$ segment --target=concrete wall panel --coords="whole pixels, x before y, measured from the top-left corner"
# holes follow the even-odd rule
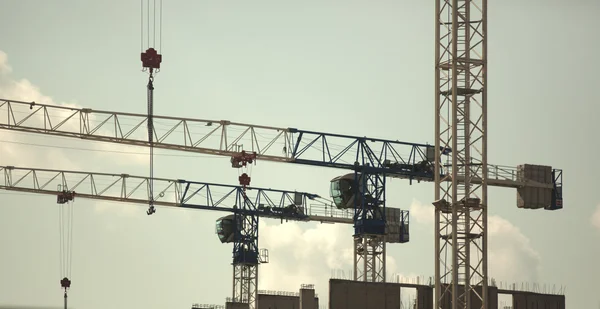
[[[350,300],[348,296],[348,292],[346,288],[340,283],[333,285],[330,279],[329,298],[329,309],[340,308],[348,308],[348,304]]]
[[[415,290],[417,291],[416,296],[416,309],[433,309],[434,304],[433,299],[433,288],[424,286],[423,287],[419,287]]]
[[[377,283],[361,282],[346,280],[331,279],[329,290],[330,294],[329,305],[329,309],[398,309],[400,306],[400,285],[393,283]]]
[[[540,294],[527,292],[511,292],[513,296],[513,309],[565,309],[565,297],[561,295]]]
[[[299,305],[299,301],[298,297],[290,296],[274,295],[262,294],[258,294],[258,309],[300,309]]]
[[[340,283],[340,289],[344,290],[343,297],[345,300],[346,306],[342,308],[346,308],[366,308],[366,297],[367,291],[366,289],[360,290],[357,289],[352,285],[348,283]],[[339,307],[335,306],[330,308],[331,309],[337,308]]]
[[[401,293],[401,289],[399,286],[391,285],[386,285],[385,288],[386,289],[385,294],[385,308],[400,308]]]
[[[318,309],[318,298],[315,297],[315,290],[313,289],[300,289],[299,305],[300,309]]]
[[[249,309],[249,304],[245,303],[230,302],[226,302],[226,309]]]
[[[387,296],[386,286],[382,284],[372,283],[362,283],[353,286],[353,290],[356,291],[362,288],[366,287],[367,292],[365,295],[366,303],[366,307],[362,307],[367,309],[386,308],[386,304]]]
[[[258,309],[318,309],[318,298],[315,297],[314,290],[306,290],[302,289],[300,296],[275,295],[265,294],[258,294]],[[307,301],[304,302],[307,307],[301,307],[300,297],[301,297],[303,292],[307,293],[312,294],[313,302]],[[308,298],[308,295],[304,296]],[[309,307],[312,305],[313,307]]]
[[[527,309],[527,299],[526,295],[520,294],[513,294],[513,309]]]

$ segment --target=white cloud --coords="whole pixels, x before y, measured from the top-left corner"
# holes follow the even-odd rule
[[[308,223],[289,222],[281,224],[270,221],[262,220],[260,224],[260,247],[269,249],[270,262],[260,266],[259,275],[259,289],[291,291],[298,291],[301,284],[314,284],[320,299],[320,303],[326,304],[328,297],[328,283],[334,270],[344,270],[347,277],[351,276],[350,272],[353,267],[353,253],[352,226],[345,224],[319,224],[311,228],[307,228]],[[396,260],[388,254],[386,264],[388,275],[398,272]]]
[[[410,214],[409,212],[411,222],[415,222],[422,224],[433,225],[434,221],[433,205],[429,204],[424,204],[414,198],[410,207]]]
[[[590,221],[591,219],[591,224],[600,231],[600,203],[596,208],[595,212],[592,215]]]
[[[333,276],[350,278],[353,262],[352,225],[332,224],[322,224],[306,228],[310,224],[291,222],[280,224],[262,220],[260,228],[260,247],[269,249],[270,263],[262,265],[259,271],[259,288],[289,291],[297,291],[302,283],[314,284],[323,302],[328,299],[328,280]],[[506,220],[498,216],[490,216],[488,220],[489,242],[489,275],[500,281],[536,281],[539,273],[540,256],[532,247],[527,237],[516,227]],[[432,228],[434,216],[432,207],[414,199],[410,209],[411,221]],[[395,258],[387,256],[388,280],[393,281],[400,277],[400,281],[416,283],[416,273],[396,273],[408,270],[398,269]],[[405,290],[405,296],[413,295],[413,291]],[[422,282],[429,278],[421,278]]]
[[[324,224],[308,229],[302,223],[290,222],[279,224],[272,221],[261,220],[259,235],[261,237],[259,241],[260,247],[269,249],[270,263],[261,267],[260,273],[259,286],[269,288],[277,287],[282,290],[297,291],[302,283],[315,284],[317,288],[326,283],[330,276],[330,269],[349,269],[353,266],[351,230],[348,226]]]
[[[122,145],[103,143],[86,143],[84,147],[80,146],[82,142],[77,139],[60,138],[37,134],[28,134],[0,129],[0,164],[26,167],[97,172],[109,172],[120,173],[124,171],[111,171],[111,166],[118,162],[120,166],[136,166],[148,164],[147,155],[124,155],[113,151],[132,151],[144,153],[144,149],[130,147]],[[50,97],[43,94],[39,88],[27,79],[17,79],[12,76],[13,69],[9,64],[7,54],[0,50],[0,98],[19,101],[41,103],[68,107],[81,108],[78,104],[70,102],[56,102]],[[125,215],[133,213],[128,207],[112,207],[104,203],[95,203],[97,212],[114,211]],[[72,121],[66,122],[61,129],[75,132],[79,131],[79,119],[75,116]],[[18,121],[31,112],[27,106],[12,111]],[[24,122],[30,124],[35,123],[40,124],[44,121],[43,114],[39,113]],[[7,107],[3,106],[1,110],[3,117],[1,123],[6,123]],[[69,150],[69,147],[87,148],[93,150],[85,152]],[[59,112],[62,116],[72,113],[68,110]],[[55,113],[50,116],[53,121],[59,115]]]
[[[488,218],[489,244],[490,248],[489,257],[489,272],[490,276],[502,281],[509,282],[521,282],[525,281],[536,282],[539,278],[541,258],[538,252],[533,249],[529,239],[522,233],[519,228],[513,225],[508,221],[498,216],[491,216]]]
[[[8,57],[6,53],[0,50],[0,74],[4,75],[6,74],[10,74],[12,71],[12,69],[8,63]]]
[[[499,281],[512,282],[520,282],[525,281],[536,282],[539,275],[541,258],[538,252],[532,246],[528,238],[518,228],[502,217],[494,215],[495,216],[488,216],[488,244],[489,248],[488,255],[488,273],[490,278],[494,278]],[[410,215],[414,222],[432,227],[434,222],[434,214],[433,205],[424,204],[414,199],[410,208]]]

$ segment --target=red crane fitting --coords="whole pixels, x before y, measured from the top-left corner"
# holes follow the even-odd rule
[[[156,69],[160,69],[160,64],[162,60],[162,56],[153,48],[149,48],[143,53],[141,53],[141,60],[144,68]]]
[[[73,191],[69,191],[63,190],[57,194],[57,203],[60,204],[64,204],[68,202],[69,201],[73,201],[75,196],[75,192]]]
[[[256,152],[248,153],[244,151],[241,152],[241,153],[231,157],[231,161],[232,165],[233,168],[237,168],[246,167],[247,163],[253,163],[257,156]]]
[[[250,177],[245,173],[238,177],[240,185],[244,187],[245,190],[245,187],[250,185],[251,177]]]
[[[71,282],[66,276],[65,278],[64,278],[60,281],[61,285],[61,287],[65,289],[70,288]]]

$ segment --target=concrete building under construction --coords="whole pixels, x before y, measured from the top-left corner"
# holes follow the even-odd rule
[[[258,291],[257,309],[317,309],[321,308],[336,309],[434,309],[434,290],[433,285],[390,282],[368,282],[340,279],[329,279],[329,304],[319,306],[319,299],[312,285],[302,285],[299,292],[267,291]],[[489,309],[565,309],[565,296],[558,293],[554,294],[540,293],[505,289],[501,289],[495,286],[488,286]],[[191,309],[249,309],[249,304],[245,303],[233,302],[229,298],[225,305],[194,305]],[[401,304],[401,290],[404,288],[416,289],[415,299],[409,304]],[[512,295],[512,305],[505,307],[499,307],[498,295]],[[441,309],[452,309],[450,294],[448,293],[442,297]],[[471,294],[470,308],[481,308],[481,303],[477,301],[479,297]],[[474,292],[481,293],[481,286],[473,288]]]
[[[313,284],[303,284],[298,292],[277,291],[259,290],[257,294],[257,309],[319,309],[319,301],[318,296],[315,292]],[[234,301],[229,297],[226,302],[225,306],[219,305],[210,305],[194,304],[191,309],[249,309],[249,303],[232,302]]]

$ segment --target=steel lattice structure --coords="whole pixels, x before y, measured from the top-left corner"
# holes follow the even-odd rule
[[[354,280],[360,281],[379,282],[385,282],[386,275],[385,260],[386,251],[385,230],[386,217],[385,206],[385,177],[375,171],[373,171],[367,166],[363,166],[360,172],[355,170],[355,183],[362,183],[358,186],[364,188],[365,192],[361,192],[357,190],[354,201],[355,215],[354,256]]]
[[[306,165],[330,167],[353,170],[357,179],[363,178],[363,194],[356,193],[353,220],[355,224],[355,279],[367,281],[385,281],[385,249],[384,238],[386,222],[385,213],[385,177],[391,177],[421,181],[433,180],[433,152],[430,145],[302,130],[236,123],[224,120],[216,121],[153,115],[155,141],[150,145],[143,129],[149,119],[147,115],[73,108],[10,100],[1,100],[0,113],[6,113],[6,122],[0,119],[0,128],[21,132],[38,133],[131,145],[209,154],[231,157],[243,150],[257,152],[257,160],[294,163]],[[511,179],[504,177],[500,180],[510,184]],[[377,249],[361,250],[364,245]],[[337,149],[332,148],[335,143],[339,144]]]
[[[158,72],[162,58],[150,40],[150,21],[150,10],[148,5],[148,49],[140,54],[144,69],[149,71],[148,115],[82,109],[0,99],[0,129],[68,137],[146,147],[150,147],[150,177],[9,167],[0,167],[5,177],[0,189],[57,195],[57,203],[64,203],[75,198],[74,188],[83,188],[75,194],[84,198],[149,204],[148,214],[153,213],[155,205],[233,212],[234,233],[233,238],[233,301],[247,303],[255,309],[257,298],[258,264],[263,262],[258,246],[258,217],[354,224],[354,279],[361,281],[386,282],[386,246],[389,224],[396,224],[407,233],[408,212],[402,212],[400,222],[388,222],[386,207],[386,179],[390,177],[435,183],[435,308],[488,308],[487,227],[488,205],[487,186],[518,188],[517,206],[521,208],[556,210],[562,208],[562,171],[545,166],[523,165],[518,169],[489,165],[487,161],[487,0],[436,0],[435,57],[435,146],[337,134],[218,121],[159,116],[153,114],[153,74]],[[353,171],[352,213],[325,209],[326,215],[312,213],[305,200],[315,198],[313,194],[247,187],[250,177],[243,187],[153,178],[153,148],[167,149],[231,157],[250,151],[259,160],[348,169]],[[211,187],[231,190],[217,201],[212,199]],[[98,187],[97,179],[111,178],[105,186]],[[144,46],[144,12],[142,3],[142,46]],[[280,195],[278,204],[269,198],[269,194]],[[344,145],[333,151],[332,140]],[[52,176],[45,182],[40,181],[42,174]],[[198,203],[191,202],[200,196],[206,199]],[[401,235],[395,242],[408,242]],[[161,3],[159,31],[162,23],[162,7]],[[57,185],[57,190],[49,190],[51,184]],[[72,177],[80,179],[72,186]],[[271,136],[261,140],[262,133]],[[15,180],[17,172],[25,173]],[[256,194],[253,201],[247,193]],[[241,134],[230,135],[235,129]],[[16,111],[25,107],[31,111]],[[222,206],[228,198],[231,204]],[[156,23],[153,32],[156,40]]]
[[[386,252],[386,243],[383,235],[373,234],[372,234],[361,237],[354,237],[354,280],[358,281],[381,282],[385,282],[386,260],[385,254]]]
[[[155,141],[152,146],[156,148],[231,157],[243,150],[256,152],[258,161],[270,161],[353,170],[355,184],[360,184],[360,194],[355,195],[353,221],[355,229],[355,279],[365,281],[385,281],[385,215],[385,189],[387,177],[437,183],[436,204],[440,204],[442,192],[458,201],[460,197],[452,193],[462,185],[462,192],[469,192],[468,196],[476,196],[473,190],[491,186],[538,190],[552,198],[528,208],[562,209],[562,169],[551,169],[552,179],[544,180],[530,177],[519,168],[485,164],[482,159],[478,162],[472,152],[485,151],[485,147],[477,148],[476,144],[486,142],[473,136],[472,129],[485,127],[476,117],[464,118],[460,111],[469,111],[478,101],[469,93],[470,100],[456,101],[466,95],[457,80],[455,88],[459,91],[449,91],[453,79],[440,80],[438,94],[445,97],[437,100],[436,146],[373,138],[229,122],[225,120],[217,121],[153,115]],[[130,145],[149,147],[143,126],[148,120],[148,115],[67,107],[11,100],[0,99],[0,129]],[[467,68],[481,66],[477,61],[458,58],[448,58],[448,48],[438,54],[440,62],[436,76],[453,76],[451,72],[461,72]],[[436,208],[436,230],[441,230],[440,221],[455,219],[462,213],[456,205],[454,208]],[[468,229],[474,230],[478,222],[485,222],[485,208],[469,207],[475,201],[479,206],[485,204],[466,198],[467,206],[481,214],[469,213]],[[460,122],[462,132],[470,132],[470,141],[452,140],[452,131],[459,131]],[[436,273],[439,303],[441,280],[440,269],[447,266],[438,258]],[[442,157],[452,154],[453,164],[443,164]],[[454,118],[443,117],[442,108],[452,111]],[[469,71],[478,78],[469,77],[470,83],[475,83],[483,77]],[[441,244],[436,240],[436,256],[440,256]],[[457,210],[454,219],[447,211],[451,209]],[[444,221],[445,226],[452,227],[452,221]],[[449,126],[442,131],[441,122]],[[447,6],[440,6],[440,10],[448,11]],[[458,160],[471,163],[467,165],[460,164]],[[479,271],[468,274],[471,278]],[[456,105],[460,105],[460,109],[451,109]],[[478,250],[485,252],[483,245]],[[443,182],[449,186],[443,189]],[[484,91],[478,96],[486,96]]]
[[[277,219],[349,224],[353,223],[351,212],[336,209],[325,201],[319,200],[319,196],[311,193],[252,187],[248,187],[246,193],[246,207],[241,207],[244,201],[242,188],[238,186],[176,179],[154,178],[155,188],[154,205],[162,206],[245,214],[255,214],[259,217]],[[150,202],[149,177],[133,175],[75,171],[9,166],[0,166],[0,189],[4,190],[58,196],[72,194],[79,198],[146,205]],[[289,212],[285,209],[290,205],[296,205],[300,212]]]
[[[487,141],[486,52],[486,0],[437,0],[436,5],[436,122],[436,148],[450,148],[454,150],[451,157],[445,164],[451,166],[451,172],[441,178],[436,172],[435,187],[435,231],[437,239],[435,246],[436,259],[435,274],[435,308],[448,308],[450,299],[452,308],[488,308],[487,287],[488,283],[487,254],[487,190],[488,182]],[[440,162],[441,157],[438,151],[435,162]],[[447,255],[452,260],[446,261]]]
[[[236,302],[248,303],[250,308],[256,308],[258,281],[258,264],[245,264],[240,263],[234,264],[233,285],[233,301]]]
[[[244,150],[257,152],[257,160],[279,162],[353,170],[365,165],[371,164],[370,172],[383,174],[387,177],[419,181],[434,182],[434,146],[430,145],[366,137],[361,137],[288,128],[240,123],[223,120],[210,120],[154,115],[154,148],[230,157]],[[0,129],[18,132],[40,134],[136,146],[149,147],[146,128],[147,115],[43,104],[4,99],[0,99]],[[529,187],[552,189],[563,184],[559,181],[548,184],[520,178],[516,167],[488,164],[487,175],[487,184],[491,186],[512,188]],[[443,177],[452,174],[452,165],[440,166],[439,174],[442,182],[451,182],[450,177]],[[448,146],[438,156],[442,158],[453,152]],[[471,183],[481,183],[481,179],[471,175]],[[554,169],[557,179],[562,170]],[[462,181],[464,177],[460,176],[456,178]]]
[[[260,262],[267,262],[260,259],[258,244],[258,216],[235,212],[233,221],[237,228],[234,234],[233,263],[233,301],[237,302],[248,303],[250,309],[257,308],[258,270],[258,266]],[[257,204],[253,204],[244,191],[240,191],[240,201],[238,204],[246,212],[256,210]]]
[[[57,197],[57,203],[64,203],[77,197],[89,199],[144,204],[154,200],[154,205],[172,207],[229,212],[234,212],[234,222],[241,222],[234,231],[233,251],[234,293],[234,301],[248,303],[250,308],[256,308],[258,264],[269,261],[259,259],[258,238],[258,221],[259,217],[299,221],[310,221],[353,224],[351,212],[338,210],[324,202],[318,200],[319,196],[315,194],[261,188],[226,185],[176,179],[153,178],[123,174],[117,174],[30,168],[10,166],[0,166],[0,173],[4,176],[0,180],[0,189],[14,191],[52,195]],[[158,190],[152,191],[151,181]],[[315,201],[310,206],[307,201]]]

